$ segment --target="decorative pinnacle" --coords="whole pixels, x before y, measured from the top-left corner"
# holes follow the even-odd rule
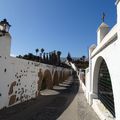
[[[102,18],[102,22],[106,21],[105,20],[105,16],[106,16],[104,12],[103,11]]]

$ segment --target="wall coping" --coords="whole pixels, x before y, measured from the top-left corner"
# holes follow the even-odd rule
[[[112,43],[112,41],[118,39],[116,38],[117,36],[117,30],[118,32],[117,23],[109,32],[103,39],[99,45],[97,46],[91,54],[91,59],[95,56],[105,48],[107,48],[105,47]]]
[[[117,0],[115,4],[116,6],[120,1],[120,0]]]
[[[101,120],[115,120],[115,119],[111,113],[109,111],[103,104],[99,99],[93,99],[93,102],[92,107],[97,114]]]

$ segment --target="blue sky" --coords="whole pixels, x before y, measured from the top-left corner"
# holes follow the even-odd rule
[[[17,55],[21,54],[22,55],[30,52],[35,54],[35,49],[38,48],[44,48],[46,53],[54,50],[58,50],[62,51],[62,56],[66,57],[68,52],[70,52],[72,57],[73,56],[79,57],[83,55],[88,55],[88,49],[91,44],[96,43],[96,31],[98,27],[101,23],[101,18],[102,12],[105,12],[106,14],[105,22],[111,27],[116,23],[116,11],[115,0],[0,0],[0,20],[4,19],[2,18],[7,18],[9,22],[12,26],[10,30],[11,36],[12,36],[11,53]]]

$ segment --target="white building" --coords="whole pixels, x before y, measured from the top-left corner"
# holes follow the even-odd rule
[[[84,88],[85,94],[89,104],[92,105],[93,108],[101,119],[104,120],[111,120],[115,119],[116,120],[120,120],[120,93],[119,95],[120,89],[120,53],[119,55],[120,49],[120,0],[118,0],[116,1],[117,11],[117,22],[115,26],[110,30],[108,25],[107,24],[103,22],[99,27],[97,31],[97,46],[95,45],[91,45],[91,47],[89,49],[89,67],[86,71],[86,79],[85,84],[84,86],[82,82],[82,87]]]

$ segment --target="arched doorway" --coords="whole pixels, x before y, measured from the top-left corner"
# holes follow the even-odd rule
[[[104,105],[112,114],[115,118],[114,100],[114,99],[112,87],[111,79],[107,65],[104,59],[103,58],[100,64],[98,78],[98,97],[100,100]]]
[[[51,74],[49,70],[45,70],[44,75],[42,82],[41,89],[42,90],[47,88],[48,89],[52,89],[53,85],[52,78]]]
[[[64,71],[63,74],[63,81],[67,80],[69,76],[68,73],[68,71]]]

